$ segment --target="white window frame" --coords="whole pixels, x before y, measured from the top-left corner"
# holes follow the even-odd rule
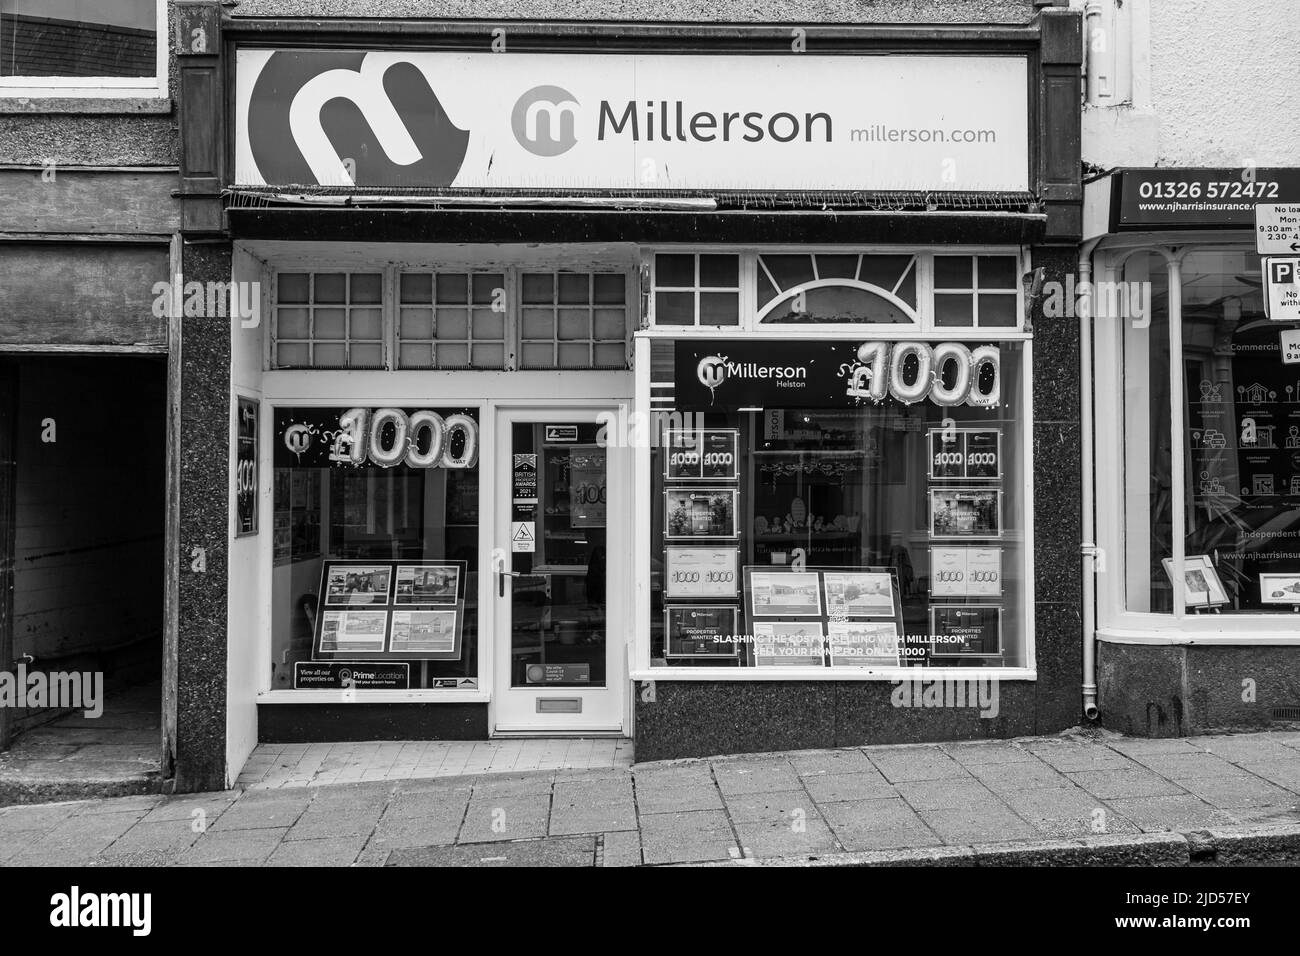
[[[1124,412],[1123,321],[1094,318],[1095,358],[1093,376],[1097,541],[1104,556],[1103,568],[1097,572],[1096,602],[1099,640],[1114,643],[1191,645],[1300,645],[1300,632],[1293,615],[1242,613],[1206,614],[1188,613],[1181,588],[1175,588],[1173,613],[1129,611],[1126,604],[1127,538],[1125,499],[1125,431],[1129,426]],[[1171,504],[1174,580],[1181,580],[1185,564],[1185,529],[1186,485],[1182,453],[1185,440],[1181,302],[1183,261],[1192,253],[1221,251],[1254,253],[1252,243],[1214,232],[1111,237],[1094,252],[1094,281],[1113,282],[1125,280],[1125,264],[1134,256],[1151,253],[1164,258],[1169,276],[1170,379],[1170,435],[1179,436],[1179,452],[1173,456]]]
[[[169,94],[168,80],[170,47],[169,42],[167,0],[156,0],[155,24],[156,36],[155,73],[150,77],[88,77],[26,76],[0,77],[0,98],[74,98],[97,99],[122,98],[166,98]]]
[[[700,336],[712,338],[732,335],[813,338],[873,337],[935,339],[991,338],[1010,339],[1029,336],[1024,317],[1024,284],[1018,282],[1015,289],[1017,325],[1013,326],[936,326],[934,311],[934,255],[989,256],[1015,256],[1021,277],[1030,270],[1028,251],[1020,247],[972,245],[952,246],[800,246],[744,247],[717,245],[682,244],[645,247],[641,253],[648,297],[646,326],[652,333],[674,337]],[[893,323],[761,323],[760,307],[756,299],[756,280],[759,256],[783,254],[818,255],[915,255],[917,322]],[[740,255],[740,320],[738,325],[655,325],[654,316],[656,287],[654,258],[658,254],[716,253]],[[978,318],[978,290],[973,291],[973,317]],[[876,291],[862,283],[846,281],[840,284]],[[672,291],[678,287],[666,287],[661,291]]]

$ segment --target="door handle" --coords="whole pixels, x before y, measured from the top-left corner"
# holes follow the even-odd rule
[[[508,577],[520,576],[516,572],[501,570],[497,571],[498,579],[498,589],[499,597],[505,598],[505,579]]]

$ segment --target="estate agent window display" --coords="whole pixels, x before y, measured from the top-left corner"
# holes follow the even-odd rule
[[[1026,417],[1028,337],[1019,330],[1012,258],[979,260],[990,292],[981,297],[980,269],[967,256],[965,273],[902,253],[866,255],[758,254],[754,257],[674,253],[667,259],[667,288],[655,294],[670,327],[691,324],[691,336],[654,335],[650,350],[661,424],[650,452],[650,668],[715,669],[738,676],[775,670],[812,677],[922,667],[1030,668],[1026,535],[1028,499]],[[753,277],[755,312],[745,311],[746,271]],[[789,326],[783,339],[762,338],[762,325]],[[717,337],[701,338],[701,326],[717,322]],[[671,407],[662,381],[671,362]],[[971,334],[982,311],[990,329]],[[908,323],[910,335],[879,330]],[[826,267],[845,281],[826,282]]]

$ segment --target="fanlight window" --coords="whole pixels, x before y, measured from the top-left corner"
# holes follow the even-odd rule
[[[903,255],[841,254],[764,254],[758,256],[756,274],[758,317],[759,323],[842,324],[917,324],[917,256]]]

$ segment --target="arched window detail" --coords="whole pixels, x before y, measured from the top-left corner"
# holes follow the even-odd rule
[[[772,254],[757,256],[756,282],[759,323],[840,324],[915,324],[919,322],[916,306],[916,257],[906,255]]]

